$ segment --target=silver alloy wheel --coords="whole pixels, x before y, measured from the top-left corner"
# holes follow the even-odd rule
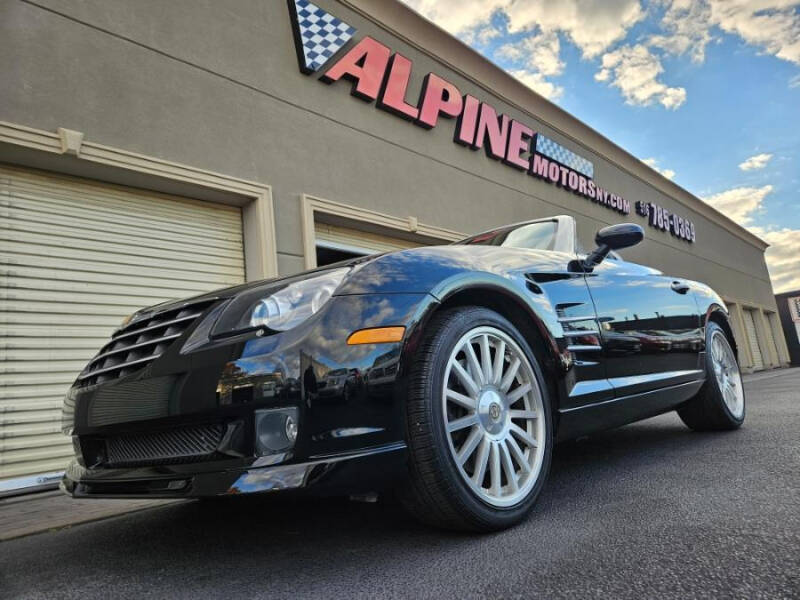
[[[744,412],[744,395],[741,376],[733,351],[724,334],[717,330],[712,333],[710,352],[716,380],[725,403],[729,410],[736,419],[741,419]]]
[[[444,376],[442,402],[451,454],[463,479],[482,501],[497,507],[513,506],[525,498],[537,482],[543,461],[546,431],[541,391],[528,357],[512,338],[495,327],[481,326],[468,331],[455,345],[448,360]]]

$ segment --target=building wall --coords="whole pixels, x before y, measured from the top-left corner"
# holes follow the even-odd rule
[[[443,120],[429,132],[351,96],[348,82],[325,85],[298,70],[287,3],[282,0],[0,0],[0,163],[7,172],[37,178],[29,169],[82,177],[63,186],[123,185],[134,196],[142,190],[241,206],[243,253],[248,280],[296,272],[315,264],[315,216],[329,225],[401,238],[410,243],[441,242],[503,224],[564,213],[576,217],[581,243],[589,250],[597,228],[629,220],[645,225],[647,241],[623,253],[627,259],[657,267],[671,275],[708,282],[729,302],[742,368],[751,370],[759,353],[766,369],[789,361],[784,341],[776,338],[776,306],[764,259],[763,242],[576,119],[538,95],[400,3],[390,0],[314,0],[322,7],[357,28],[357,40],[368,34],[414,62],[408,97],[413,103],[428,72],[436,73],[472,95],[593,162],[596,183],[630,201],[653,202],[695,223],[697,240],[693,245],[649,227],[640,215],[623,215],[453,143],[454,121]],[[44,406],[29,364],[11,357],[21,347],[18,339],[4,347],[6,385],[0,394],[0,438],[13,440],[0,447],[0,464],[8,467],[0,479],[0,491],[51,483],[59,474],[43,472],[56,467],[69,441],[61,438],[57,407],[62,391],[50,389],[53,403],[35,415],[28,398]],[[755,323],[756,339],[746,337],[745,317]],[[15,207],[9,179],[3,203]],[[63,218],[51,205],[43,222]],[[0,310],[19,311],[20,304],[5,300]],[[82,361],[58,351],[56,360]],[[95,310],[89,303],[82,312],[93,318]],[[64,370],[63,391],[73,375]],[[49,348],[48,332],[39,342]],[[18,314],[5,323],[22,322]]]
[[[796,290],[792,292],[788,292],[776,295],[776,301],[783,334],[784,334],[790,357],[790,363],[794,366],[800,366],[800,321],[795,321],[791,310],[788,303],[790,298],[800,297],[800,290]]]
[[[124,0],[36,0],[36,4],[2,0],[0,8],[0,120],[50,131],[60,127],[79,130],[91,141],[271,186],[273,197],[279,272],[291,273],[304,267],[300,197],[305,194],[402,217],[411,215],[428,224],[466,233],[520,220],[564,213],[576,216],[582,243],[589,248],[596,228],[625,220],[645,223],[640,216],[619,214],[452,143],[453,121],[444,121],[428,132],[350,96],[346,81],[327,86],[298,71],[286,2],[241,0],[235,2],[142,0],[134,5]],[[597,133],[585,128],[585,136],[596,148],[582,146],[582,140],[534,117],[556,110],[531,92],[527,113],[503,97],[493,97],[484,85],[436,60],[407,37],[402,39],[369,19],[363,10],[390,8],[398,21],[393,30],[414,16],[395,3],[317,1],[319,5],[358,28],[358,36],[371,35],[414,62],[409,98],[415,97],[425,74],[433,70],[458,86],[593,161],[598,184],[631,200],[653,201],[695,222],[698,242],[690,244],[646,226],[647,241],[625,253],[628,259],[654,266],[672,275],[706,281],[730,301],[776,310],[761,245],[755,239],[650,170],[643,176],[624,165],[631,157],[609,145],[599,148]],[[466,63],[479,60],[465,46],[461,51]],[[443,44],[458,43],[438,33]]]

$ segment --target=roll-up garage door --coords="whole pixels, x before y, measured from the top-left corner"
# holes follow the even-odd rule
[[[754,311],[750,309],[744,309],[743,311],[746,334],[753,361],[753,366],[754,370],[762,370],[764,366],[761,350],[758,341],[754,315]]]
[[[315,226],[315,237],[317,246],[359,254],[371,254],[417,247],[422,244],[402,239],[365,232],[354,229],[317,222]]]
[[[765,332],[766,341],[770,358],[770,362],[772,362],[772,357],[780,357],[780,353],[778,349],[776,338],[776,330],[780,336],[781,332],[779,323],[777,319],[777,314],[773,312],[765,312],[764,315],[766,323]]]
[[[62,398],[76,376],[127,315],[142,307],[244,282],[244,268],[241,209],[30,171],[0,166],[0,489],[45,481],[39,475],[62,471],[71,454],[71,443],[59,430]]]

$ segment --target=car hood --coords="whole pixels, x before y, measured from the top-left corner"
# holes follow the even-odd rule
[[[566,265],[575,256],[549,251],[475,245],[450,245],[414,248],[355,258],[289,276],[254,281],[179,300],[169,301],[144,308],[136,312],[133,321],[166,310],[172,310],[187,305],[230,298],[248,290],[260,287],[279,287],[338,268],[349,266],[354,268],[337,291],[336,295],[376,293],[427,293],[440,281],[465,272],[486,272],[503,276],[516,272],[551,272],[565,269]]]
[[[504,278],[536,273],[563,273],[575,255],[549,251],[475,245],[450,245],[417,248],[393,252],[378,256],[355,269],[337,291],[337,295],[380,293],[422,293],[429,292],[444,281],[479,273]]]

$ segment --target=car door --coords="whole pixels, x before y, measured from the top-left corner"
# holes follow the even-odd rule
[[[700,315],[689,285],[679,279],[667,277],[656,270],[610,256],[585,276],[597,315],[607,376],[618,397],[649,391],[702,378],[700,355],[704,343]]]

